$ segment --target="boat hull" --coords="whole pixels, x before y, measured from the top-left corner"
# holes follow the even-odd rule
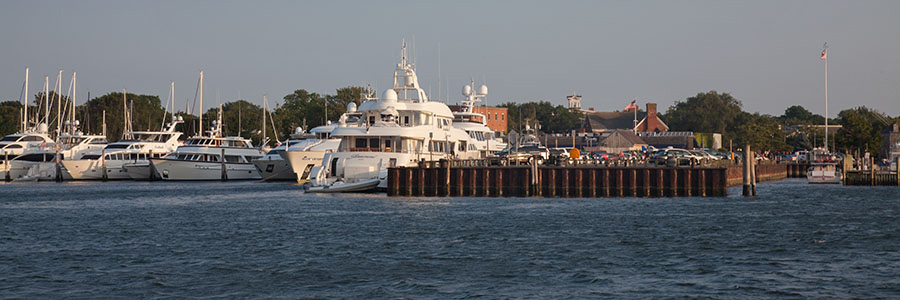
[[[5,180],[5,178],[9,178],[11,180],[15,180],[23,177],[27,175],[31,167],[39,162],[37,162],[10,160],[7,165],[0,165],[0,180]]]
[[[157,176],[163,180],[172,181],[207,180],[257,180],[262,178],[253,163],[225,163],[226,176],[223,179],[222,166],[224,164],[217,162],[206,162],[163,159],[152,159],[151,162],[155,171]]]
[[[809,184],[838,184],[842,183],[842,175],[840,171],[835,166],[831,165],[820,165],[812,166],[808,169],[807,174],[807,180]]]
[[[103,179],[103,161],[99,160],[63,160],[63,165],[67,174],[68,179],[75,180],[99,180]],[[135,160],[122,161],[124,160],[106,160],[106,172],[107,180],[128,180],[132,179],[124,167],[125,164],[135,163]]]
[[[315,167],[322,166],[323,158],[328,151],[280,151],[279,153],[290,168],[295,180],[299,183],[304,183],[308,181],[311,170]]]
[[[253,163],[260,173],[260,175],[263,179],[268,181],[285,180],[296,180],[297,178],[289,163],[282,159],[259,159],[253,161]]]
[[[330,185],[318,186],[311,187],[307,189],[307,192],[312,193],[336,193],[359,192],[368,192],[375,191],[378,187],[380,180],[376,178],[371,178],[373,179],[364,180],[352,183],[337,182]]]
[[[134,180],[141,180],[145,181],[154,179],[151,165],[149,161],[145,163],[133,163],[127,164],[123,166],[127,173],[130,178]]]

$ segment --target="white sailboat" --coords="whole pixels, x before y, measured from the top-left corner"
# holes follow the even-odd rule
[[[361,116],[358,127],[337,127],[332,131],[331,136],[342,139],[337,152],[324,154],[322,166],[313,169],[310,181],[312,185],[307,192],[355,192],[387,187],[387,168],[398,166],[411,166],[420,161],[436,161],[440,159],[475,157],[477,152],[469,150],[470,137],[466,132],[453,126],[453,114],[446,104],[429,100],[424,90],[419,87],[415,66],[407,62],[406,44],[401,49],[401,59],[394,72],[393,88],[386,90],[381,99],[372,99],[361,104],[358,109]]]
[[[810,152],[812,162],[807,171],[807,179],[809,184],[838,184],[842,182],[842,172],[838,167],[838,163],[833,158],[829,151],[828,136],[828,91],[827,87],[828,77],[827,42],[822,52],[821,57],[825,64],[825,128],[824,149],[821,151],[814,151]]]

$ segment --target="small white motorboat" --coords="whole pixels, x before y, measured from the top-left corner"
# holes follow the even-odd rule
[[[312,186],[307,188],[306,192],[315,193],[331,193],[354,192],[367,192],[376,189],[380,181],[378,178],[373,178],[369,179],[349,183],[342,181],[337,181],[329,185]]]
[[[807,171],[807,179],[809,184],[840,184],[842,181],[842,172],[837,167],[836,163],[827,162],[823,163],[812,163]]]

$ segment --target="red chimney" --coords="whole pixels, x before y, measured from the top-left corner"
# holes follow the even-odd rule
[[[655,118],[657,114],[657,104],[655,103],[647,103],[646,105],[646,109],[648,117],[648,118],[652,116],[653,117]]]

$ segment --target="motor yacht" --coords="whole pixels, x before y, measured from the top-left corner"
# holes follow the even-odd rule
[[[453,126],[463,130],[471,137],[471,141],[468,145],[470,151],[477,151],[480,158],[485,158],[506,148],[507,144],[500,137],[499,133],[487,126],[485,115],[475,112],[475,106],[477,102],[481,102],[483,98],[489,93],[486,85],[481,85],[476,92],[473,90],[474,84],[474,80],[471,85],[464,86],[462,93],[465,98],[462,102],[462,111],[453,113],[454,117]]]
[[[66,161],[77,160],[102,150],[107,144],[107,139],[104,135],[84,134],[76,128],[80,123],[76,120],[71,125],[68,120],[66,126],[71,128],[68,132],[58,136],[56,142],[45,145],[38,150],[21,155],[15,159],[10,161],[10,177],[15,180],[35,180],[46,181],[71,179],[61,163]]]
[[[394,72],[393,88],[386,90],[380,99],[371,99],[360,104],[357,112],[361,115],[356,127],[339,126],[332,131],[331,136],[340,140],[337,152],[325,153],[321,166],[313,168],[308,192],[356,192],[387,188],[387,167],[412,166],[421,161],[436,161],[442,159],[478,157],[479,153],[469,149],[470,137],[465,131],[453,126],[454,115],[445,103],[429,101],[424,90],[420,88],[414,65],[407,63],[406,47],[405,42],[401,50],[401,59]]]
[[[357,105],[352,102],[347,105],[347,112],[342,115],[336,123],[329,122],[325,125],[316,127],[312,129],[307,133],[301,131],[294,134],[289,142],[284,149],[277,149],[277,152],[290,169],[290,173],[297,182],[302,184],[308,182],[310,176],[314,168],[320,166],[326,153],[334,152],[338,149],[341,139],[331,135],[334,129],[340,127],[358,127],[362,114],[357,111]],[[370,98],[364,95],[363,101]],[[367,95],[372,92],[367,91]]]
[[[826,150],[822,148],[817,148],[808,153],[810,162],[810,166],[807,170],[807,181],[811,184],[838,184],[842,183],[842,172],[839,167],[839,163],[835,160],[835,156],[830,153]]]
[[[173,117],[172,121],[168,123],[165,130],[159,131],[129,131],[125,133],[123,139],[109,144],[101,151],[86,155],[80,159],[72,160],[63,160],[62,164],[65,168],[67,175],[66,179],[81,180],[98,180],[102,179],[115,180],[124,180],[133,179],[150,180],[149,159],[162,157],[174,151],[181,145],[180,138],[182,133],[176,131],[176,126],[184,121],[179,117]]]
[[[201,137],[193,137],[186,140],[183,146],[178,147],[176,151],[164,157],[151,159],[152,169],[158,178],[165,180],[228,180],[261,179],[260,174],[251,161],[263,156],[266,152],[252,146],[250,140],[239,137],[222,137],[213,135]]]
[[[238,136],[222,137],[222,109],[220,104],[218,115],[218,120],[213,121],[208,135],[189,138],[172,153],[164,157],[150,159],[151,169],[161,180],[234,180],[261,179],[260,173],[251,162],[263,156],[266,152],[253,146],[250,140]],[[203,92],[202,83],[203,76],[201,71],[200,89],[200,107],[202,107]],[[200,122],[202,129],[202,118]]]

